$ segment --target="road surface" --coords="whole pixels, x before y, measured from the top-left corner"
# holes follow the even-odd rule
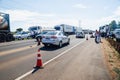
[[[43,60],[43,64],[44,63],[58,55],[68,49],[80,42],[84,40],[85,39],[76,39],[74,35],[69,37],[71,37],[70,45],[66,45],[61,48],[52,47],[50,48],[45,48],[43,45],[39,46],[35,46],[38,44],[34,41],[36,40],[32,40],[18,41],[14,42],[2,43],[0,45],[0,66],[1,64],[0,69],[0,80],[13,80],[22,75],[31,70],[36,63],[36,61],[37,57],[36,59],[38,49],[42,50],[41,51],[42,56]]]
[[[32,74],[29,75],[22,79],[23,80],[111,80],[111,78],[109,74],[108,70],[105,63],[104,62],[104,58],[99,44],[96,44],[94,41],[94,39],[88,39],[90,40],[86,41],[70,50],[63,55],[56,59],[44,66],[44,69],[41,69]]]

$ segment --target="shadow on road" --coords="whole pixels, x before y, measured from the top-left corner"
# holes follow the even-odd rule
[[[65,44],[60,48],[57,46],[53,46],[53,45],[45,47],[46,46],[44,46],[38,49],[46,51],[52,51],[60,49],[64,47],[69,46]]]

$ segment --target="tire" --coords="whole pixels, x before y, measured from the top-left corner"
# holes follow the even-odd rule
[[[28,36],[27,39],[30,39],[30,36]]]
[[[13,35],[11,34],[7,34],[6,41],[9,41],[7,42],[14,40],[13,37]]]
[[[70,44],[70,40],[69,38],[67,44],[69,45]]]
[[[22,40],[22,38],[20,37],[18,37],[18,40]]]
[[[58,47],[61,48],[62,46],[62,40],[61,42],[60,40],[59,45]]]
[[[6,40],[6,35],[4,34],[0,34],[0,42],[5,42]]]
[[[45,47],[48,47],[48,44],[44,44]]]

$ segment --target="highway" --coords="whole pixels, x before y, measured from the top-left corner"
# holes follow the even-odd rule
[[[37,57],[37,53],[38,49],[42,50],[40,52],[42,56],[43,63],[44,63],[58,55],[68,49],[82,41],[86,40],[84,39],[77,38],[77,40],[73,34],[71,37],[70,35],[71,42],[70,40],[70,45],[65,45],[61,48],[51,47],[45,48],[43,45],[37,46],[37,42],[36,44],[35,40],[30,40],[18,41],[14,42],[2,43],[0,45],[0,66],[1,64],[0,69],[0,80],[13,80],[29,71],[33,69],[33,68],[36,63]]]

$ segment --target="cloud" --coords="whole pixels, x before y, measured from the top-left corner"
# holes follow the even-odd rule
[[[108,6],[104,6],[103,9],[106,10],[110,8]]]
[[[72,6],[76,8],[84,9],[89,8],[83,4],[76,4],[74,5]]]
[[[56,16],[54,15],[56,14],[42,13],[34,12],[26,10],[4,10],[3,12],[10,14],[11,21],[24,21],[35,20],[37,18],[50,17]]]
[[[116,10],[113,12],[116,16],[120,16],[120,6],[118,6]]]

